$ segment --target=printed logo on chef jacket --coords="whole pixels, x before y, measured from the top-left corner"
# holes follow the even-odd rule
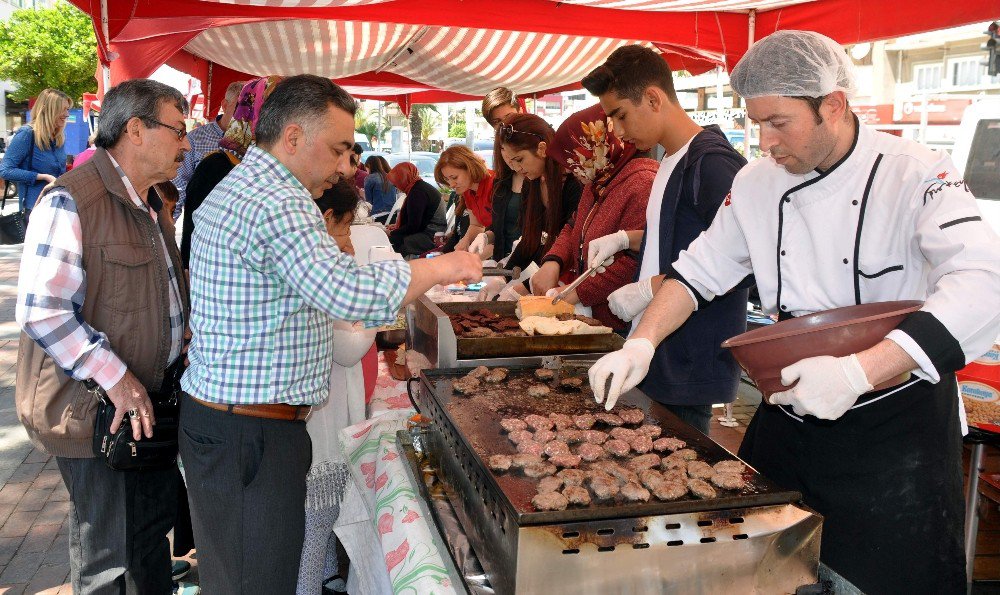
[[[948,188],[963,188],[965,192],[970,192],[967,183],[963,180],[947,181],[947,177],[950,172],[943,171],[934,177],[923,182],[928,185],[924,192],[923,203],[926,207],[928,200],[932,200],[937,194]]]
[[[731,204],[731,196],[732,196],[731,192],[729,193],[728,193],[724,201],[724,206],[730,206]]]

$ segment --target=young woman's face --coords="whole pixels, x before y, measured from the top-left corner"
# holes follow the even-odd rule
[[[523,175],[530,180],[535,180],[541,178],[544,174],[545,170],[546,152],[546,144],[544,141],[539,143],[538,147],[534,150],[518,149],[506,143],[502,145],[502,156],[514,172],[519,173]]]
[[[513,114],[519,113],[519,109],[514,106],[509,104],[505,104],[493,109],[486,117],[487,120],[492,127],[496,129],[506,116]]]
[[[441,173],[450,188],[457,193],[462,194],[471,188],[472,184],[470,173],[466,170],[446,165],[441,168]]]
[[[63,111],[59,115],[56,120],[57,128],[60,130],[64,128],[68,119],[70,106],[68,104]]]

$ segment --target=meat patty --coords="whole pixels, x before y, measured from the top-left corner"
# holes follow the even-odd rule
[[[577,449],[577,453],[583,461],[592,462],[596,461],[604,457],[605,451],[603,447],[599,445],[590,443],[583,443]]]
[[[615,427],[623,425],[623,421],[621,417],[615,414],[609,413],[596,413],[595,417],[597,421],[605,425]]]
[[[556,440],[552,440],[545,443],[544,448],[544,454],[549,457],[570,454],[569,446],[564,442]]]
[[[541,456],[544,451],[544,445],[533,440],[519,443],[517,446],[517,452],[524,454],[531,454]]]
[[[485,366],[478,366],[469,372],[466,376],[470,378],[480,378],[485,375],[489,372],[489,368]]]
[[[463,377],[452,382],[452,387],[455,393],[466,395],[470,394],[476,391],[480,388],[481,384],[477,378],[467,377]]]
[[[614,462],[610,461],[601,461],[593,465],[591,469],[609,474],[617,480],[622,485],[631,481],[638,482],[638,475],[633,471],[629,470]]]
[[[556,439],[564,441],[568,444],[578,444],[584,441],[584,436],[583,431],[574,429],[563,429],[565,430],[558,431],[556,435]]]
[[[584,379],[577,377],[571,377],[560,379],[560,386],[566,389],[573,390],[580,390],[584,383]]]
[[[583,434],[583,440],[588,443],[598,445],[603,444],[608,438],[608,434],[598,430],[585,430]]]
[[[635,453],[642,454],[648,453],[653,450],[653,441],[649,436],[641,435],[637,435],[631,440],[629,442],[631,448]]]
[[[661,435],[663,430],[660,426],[650,424],[646,424],[639,427],[636,431],[638,433],[649,437],[652,439],[657,439]]]
[[[746,485],[742,475],[735,473],[716,473],[712,475],[710,482],[715,486],[722,489],[731,490],[740,490]]]
[[[508,370],[502,367],[498,367],[491,370],[481,378],[486,382],[494,384],[500,383],[507,379],[508,375]]]
[[[508,433],[514,432],[520,430],[524,430],[527,428],[527,424],[523,420],[515,418],[505,418],[500,420],[501,427]]]
[[[701,499],[708,499],[715,498],[717,495],[715,488],[707,482],[701,479],[690,479],[687,484],[688,491],[695,497]]]
[[[551,430],[554,426],[554,424],[548,417],[534,414],[530,414],[525,417],[524,420],[531,429],[536,430]]]
[[[584,487],[577,485],[568,485],[563,489],[562,493],[566,498],[570,505],[580,505],[585,506],[591,504],[591,497],[589,491]]]
[[[644,469],[638,472],[639,481],[642,485],[650,489],[662,482],[664,478],[662,474],[654,469]]]
[[[657,452],[674,451],[682,449],[686,446],[686,442],[682,440],[672,437],[665,437],[654,440],[653,447]]]
[[[495,336],[496,332],[486,327],[476,327],[464,333],[464,337],[471,338],[486,338]]]
[[[561,479],[554,476],[546,476],[539,481],[537,491],[538,493],[553,492],[561,490],[564,482]]]
[[[508,433],[508,439],[515,444],[519,444],[523,442],[531,441],[533,440],[533,436],[532,432],[525,430],[516,430]]]
[[[622,419],[624,423],[633,425],[640,424],[645,420],[645,413],[640,409],[632,409],[627,409],[619,410],[617,413]]]
[[[619,492],[619,483],[613,478],[609,479],[605,479],[598,479],[590,481],[590,488],[593,492],[595,497],[601,500],[608,500],[615,497]]]
[[[693,461],[689,461],[687,467],[687,474],[692,478],[706,480],[711,478],[715,473],[714,469],[708,464],[703,461],[695,460]]]
[[[525,453],[513,455],[511,467],[514,468],[521,469],[531,464],[544,462],[540,455]]]
[[[568,487],[575,486],[582,486],[586,478],[586,474],[584,471],[577,469],[562,469],[555,475],[563,481],[564,485]]]
[[[677,469],[686,472],[688,461],[680,457],[675,456],[675,454],[671,454],[661,460],[661,469],[666,470]]]
[[[685,460],[692,461],[697,459],[697,454],[694,450],[685,448],[676,451],[670,456],[675,456]]]
[[[569,454],[559,454],[561,455],[550,456],[549,461],[550,462],[561,468],[574,468],[579,466],[582,460],[579,455]]]
[[[746,470],[746,466],[741,461],[735,460],[724,460],[717,463],[713,466],[714,470],[718,473],[728,473],[741,474]]]
[[[573,422],[576,427],[581,430],[590,430],[596,422],[595,416],[590,414],[579,415],[573,416]]]
[[[606,451],[613,456],[622,457],[627,457],[631,450],[631,446],[625,441],[614,439],[606,441],[603,446]]]
[[[615,427],[610,430],[609,434],[611,438],[624,441],[629,442],[637,436],[635,430],[623,427]]]
[[[572,418],[568,415],[560,413],[550,413],[548,416],[553,422],[557,431],[566,430],[573,427],[573,423]]]
[[[651,489],[653,496],[662,501],[671,501],[676,500],[686,495],[688,490],[686,485],[679,482],[669,481],[662,481]]]
[[[534,441],[544,444],[556,438],[556,433],[550,430],[540,430],[535,432],[533,437]]]
[[[541,380],[552,380],[555,375],[555,371],[550,369],[544,368],[536,369],[534,373],[535,377]]]
[[[638,472],[642,470],[649,469],[659,466],[660,462],[660,456],[654,453],[637,456],[629,461],[627,465],[629,469]]]
[[[532,498],[532,504],[538,511],[558,511],[565,510],[569,503],[568,499],[562,494],[558,492],[547,492],[538,494]]]
[[[526,476],[533,478],[540,478],[556,474],[557,469],[556,466],[547,462],[543,462],[541,463],[533,463],[524,467],[523,471]]]
[[[528,394],[532,397],[539,398],[546,396],[551,393],[551,389],[547,386],[543,384],[535,384],[530,386],[527,390]]]
[[[491,455],[488,462],[489,468],[494,471],[503,472],[509,470],[512,464],[512,459],[511,455],[501,454]]]
[[[622,486],[620,490],[621,495],[628,501],[635,502],[647,502],[650,497],[650,491],[643,487],[639,484],[634,482],[630,482]]]
[[[671,469],[662,472],[661,474],[664,480],[682,484],[686,486],[687,481],[689,478],[685,470],[677,469]]]

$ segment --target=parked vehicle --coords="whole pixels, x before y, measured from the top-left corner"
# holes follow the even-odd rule
[[[990,98],[974,103],[965,109],[952,153],[953,161],[974,195],[984,216],[993,226],[996,231],[1000,234],[1000,98]]]
[[[420,174],[421,178],[436,188],[439,186],[434,178],[434,170],[440,155],[436,153],[424,151],[413,151],[409,153],[396,153],[385,155],[391,168],[400,163],[409,161],[416,166]]]

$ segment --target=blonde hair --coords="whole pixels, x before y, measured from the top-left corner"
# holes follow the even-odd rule
[[[515,94],[509,88],[503,87],[497,87],[487,93],[483,100],[481,109],[483,118],[489,123],[493,125],[490,121],[490,113],[497,108],[505,105],[509,105],[520,111]]]
[[[57,122],[65,110],[72,106],[73,102],[71,98],[63,92],[55,89],[47,88],[39,94],[31,111],[32,127],[36,146],[41,150],[48,150],[54,139],[56,146],[62,146],[65,142],[65,125],[60,127]]]
[[[482,158],[463,145],[455,145],[442,152],[436,165],[434,171],[435,180],[442,185],[449,186],[443,174],[442,169],[447,166],[468,171],[472,182],[477,184],[489,175],[489,171]]]

